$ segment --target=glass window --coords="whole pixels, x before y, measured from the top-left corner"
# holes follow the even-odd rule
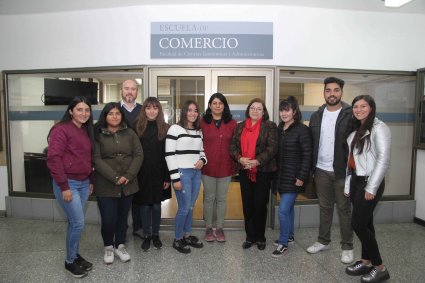
[[[157,77],[157,92],[158,98],[163,108],[165,119],[170,126],[180,120],[180,108],[182,103],[187,100],[192,100],[198,102],[200,114],[202,113],[204,108],[205,85],[205,78],[203,77],[190,76],[184,77]]]
[[[233,116],[235,120],[239,122],[245,120],[245,114],[246,108],[250,101],[255,98],[260,98],[265,100],[266,94],[266,76],[246,76],[242,77],[234,76],[218,76],[218,81],[217,91],[225,95],[227,99]]]
[[[332,76],[340,78],[345,81],[342,100],[349,104],[357,95],[368,94],[374,97],[377,105],[377,117],[385,122],[390,128],[392,136],[391,164],[386,176],[385,196],[410,195],[410,177],[411,173],[414,120],[414,114],[416,77],[409,74],[404,75],[384,74],[352,73],[322,72],[315,72],[292,70],[281,70],[279,82],[279,100],[292,95],[298,99],[304,122],[308,124],[311,114],[324,104],[323,89],[323,82],[326,77]],[[307,192],[298,199],[307,199],[316,198],[312,180],[310,180]]]
[[[121,101],[121,83],[129,78],[137,81],[139,85],[139,95],[137,99],[140,104],[143,98],[143,89],[142,84],[143,70],[136,70],[94,71],[50,72],[4,73],[5,79],[7,83],[6,96],[9,127],[9,163],[12,179],[12,191],[17,192],[46,193],[52,194],[51,178],[46,165],[47,136],[51,127],[62,118],[71,97],[78,95],[88,96],[92,104],[93,113],[95,121],[106,102]]]

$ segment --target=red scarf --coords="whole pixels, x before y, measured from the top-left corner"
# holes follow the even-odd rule
[[[247,118],[245,122],[245,126],[242,132],[240,141],[241,143],[241,157],[247,157],[251,159],[256,159],[256,143],[260,132],[260,128],[262,119],[257,120],[257,122],[253,126],[251,119]],[[256,182],[257,167],[252,167],[254,168],[248,169],[248,179],[252,182]]]

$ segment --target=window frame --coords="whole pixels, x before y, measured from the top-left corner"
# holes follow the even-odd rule
[[[11,139],[10,124],[11,120],[9,116],[10,104],[10,93],[8,80],[12,76],[20,75],[45,74],[53,75],[58,74],[54,77],[67,77],[63,75],[74,74],[80,75],[81,74],[88,75],[83,78],[89,78],[93,76],[89,74],[92,74],[102,73],[107,74],[119,73],[123,79],[132,77],[135,73],[139,73],[143,81],[142,86],[142,94],[140,98],[142,102],[147,97],[148,89],[148,83],[147,70],[146,66],[138,66],[135,65],[131,66],[98,67],[76,68],[39,69],[25,70],[6,70],[2,71],[4,95],[4,105],[3,109],[4,113],[5,137],[5,148],[2,149],[6,152],[6,165],[8,169],[8,196],[16,196],[36,198],[54,199],[54,194],[52,193],[17,191],[13,191],[13,180]],[[103,104],[100,103],[92,107],[94,112],[100,111]],[[94,201],[95,197],[92,196],[89,198]],[[23,106],[23,110],[29,107]],[[21,121],[29,121],[23,119]]]

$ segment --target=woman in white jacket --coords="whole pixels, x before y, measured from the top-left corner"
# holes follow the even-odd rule
[[[387,125],[375,117],[376,113],[376,105],[374,99],[368,95],[360,95],[353,100],[352,104],[355,121],[355,131],[351,133],[347,140],[350,150],[348,165],[348,175],[344,192],[346,196],[350,198],[353,205],[352,218],[352,223],[353,229],[360,240],[362,245],[362,259],[347,267],[345,272],[350,275],[362,275],[361,282],[382,282],[390,277],[387,269],[383,265],[375,235],[375,231],[373,223],[373,211],[382,195],[385,187],[384,177],[389,165],[390,158],[391,134]]]

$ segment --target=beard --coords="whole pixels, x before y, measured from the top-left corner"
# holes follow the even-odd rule
[[[335,96],[331,96],[325,99],[326,100],[326,104],[330,106],[334,106],[340,103],[341,102],[341,98],[342,97],[338,98]]]
[[[123,100],[127,103],[133,103],[135,100],[136,99],[132,97],[134,96],[129,95],[125,95],[124,97],[123,95]]]

